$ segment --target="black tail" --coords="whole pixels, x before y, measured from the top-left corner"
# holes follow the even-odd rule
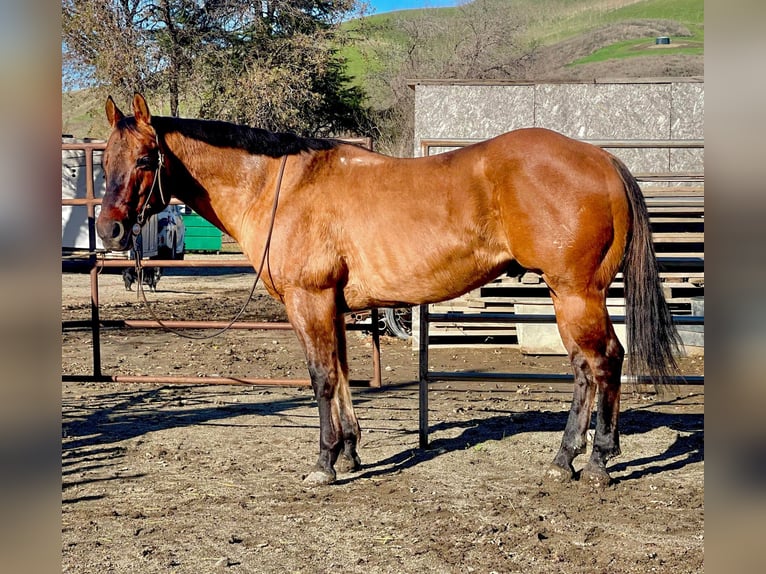
[[[658,265],[652,241],[648,211],[639,185],[626,166],[616,158],[612,159],[623,181],[633,216],[632,227],[622,265],[625,289],[626,319],[630,374],[649,376],[654,384],[663,382],[669,377],[678,375],[678,368],[674,354],[678,351],[681,341],[673,323],[671,313],[664,297],[659,276]]]

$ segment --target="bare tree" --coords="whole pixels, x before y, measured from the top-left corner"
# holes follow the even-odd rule
[[[535,51],[535,44],[524,40],[523,33],[527,26],[529,15],[521,12],[518,7],[496,0],[475,0],[458,9],[459,17],[455,20],[456,24],[445,34],[447,44],[451,47],[444,53],[448,56],[443,62],[442,77],[470,79],[501,79],[518,78],[526,73],[528,65]]]
[[[107,84],[120,95],[130,94],[135,90],[147,90],[146,79],[150,74],[149,65],[145,51],[146,39],[140,24],[143,20],[141,0],[105,0],[100,2],[83,0],[62,0],[62,26],[64,69],[64,84],[69,87]]]
[[[170,115],[177,115],[181,107],[189,114],[261,125],[266,128],[331,133],[362,129],[365,118],[361,90],[348,86],[338,48],[343,40],[339,25],[342,19],[358,6],[354,0],[62,0],[65,82],[110,89],[116,97],[128,98],[137,90],[168,96]]]
[[[372,44],[365,53],[370,62],[368,67],[374,70],[368,77],[368,92],[380,134],[379,148],[397,155],[411,155],[414,111],[414,94],[407,84],[411,79],[524,79],[536,48],[533,43],[525,40],[523,34],[530,15],[509,9],[509,3],[496,0],[475,0],[456,9],[454,17],[448,19],[426,14],[419,18],[395,21],[390,25],[404,35],[403,39],[397,44]]]

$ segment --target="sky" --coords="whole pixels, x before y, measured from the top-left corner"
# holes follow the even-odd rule
[[[462,0],[367,0],[370,6],[374,11],[373,13],[378,14],[398,10],[430,7],[429,8],[452,6],[459,4]]]

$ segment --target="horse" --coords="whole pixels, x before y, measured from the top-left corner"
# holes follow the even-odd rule
[[[344,313],[362,310],[428,304],[458,297],[518,265],[541,274],[552,298],[559,332],[572,365],[574,385],[572,401],[559,449],[544,476],[554,481],[584,480],[599,486],[611,483],[606,461],[620,454],[618,422],[624,349],[618,339],[606,308],[606,292],[620,270],[623,274],[630,369],[657,383],[678,372],[674,355],[680,343],[661,286],[646,205],[636,180],[622,161],[604,150],[543,128],[522,128],[457,150],[421,158],[394,158],[340,140],[303,137],[219,121],[152,116],[144,96],[134,94],[131,116],[123,114],[110,96],[104,108],[112,130],[103,155],[106,189],[96,227],[106,249],[129,250],[132,235],[149,215],[160,212],[173,196],[235,239],[253,265],[261,260],[263,285],[270,295],[283,303],[304,353],[319,413],[319,458],[304,480],[309,485],[331,484],[339,472],[358,471],[362,466],[357,450],[361,432],[350,394]],[[578,475],[572,461],[586,450],[586,438],[597,393],[596,420],[591,456]]]

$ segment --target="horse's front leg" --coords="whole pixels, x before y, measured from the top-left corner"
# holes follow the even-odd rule
[[[314,468],[305,479],[306,484],[328,484],[334,482],[336,475],[334,468],[335,463],[344,446],[343,416],[338,395],[338,385],[343,376],[339,365],[337,333],[335,327],[337,309],[334,291],[328,290],[315,292],[298,289],[293,289],[285,293],[285,304],[289,319],[304,349],[312,385],[318,405],[320,425],[319,458]]]
[[[353,404],[349,384],[347,349],[346,329],[345,317],[341,314],[337,314],[335,320],[335,328],[337,347],[338,371],[338,379],[336,395],[343,434],[343,450],[336,464],[338,472],[353,472],[361,469],[361,461],[357,449],[361,434],[359,424],[353,408]]]

